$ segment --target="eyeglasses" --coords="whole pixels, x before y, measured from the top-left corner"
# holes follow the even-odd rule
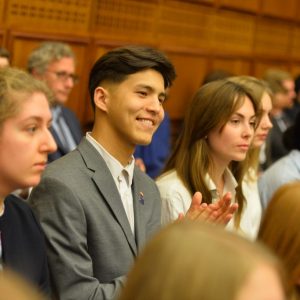
[[[50,71],[48,70],[49,73],[52,73],[56,75],[57,79],[64,81],[66,81],[70,78],[74,84],[78,83],[79,79],[79,76],[75,74],[71,74],[63,71]]]

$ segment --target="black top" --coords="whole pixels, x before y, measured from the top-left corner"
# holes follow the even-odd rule
[[[13,195],[9,195],[5,200],[5,208],[4,213],[0,218],[0,225],[2,248],[2,257],[4,268],[7,267],[20,274],[28,280],[32,282],[40,288],[44,293],[49,294],[49,281],[45,245],[43,234],[39,224],[29,206],[22,200]]]

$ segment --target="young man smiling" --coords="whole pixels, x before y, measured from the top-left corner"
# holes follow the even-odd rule
[[[160,226],[160,214],[161,206],[159,192],[154,182],[134,164],[133,152],[137,144],[149,144],[164,115],[162,104],[166,96],[166,90],[171,84],[175,77],[174,67],[162,53],[152,48],[136,46],[127,46],[110,51],[96,62],[90,73],[89,88],[93,106],[95,111],[95,120],[92,132],[87,134],[75,151],[54,162],[47,167],[41,183],[31,194],[31,202],[39,218],[45,233],[48,246],[49,263],[54,297],[60,299],[112,299],[116,297],[125,280],[125,276],[145,243]],[[202,209],[198,194],[189,212],[191,218],[196,218]]]

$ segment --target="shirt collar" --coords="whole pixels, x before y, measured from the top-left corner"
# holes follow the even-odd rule
[[[223,195],[228,192],[231,192],[232,194],[232,199],[234,199],[235,194],[235,190],[238,185],[237,181],[236,180],[231,171],[230,171],[227,167],[224,172],[224,179],[225,183],[224,186]],[[215,198],[217,194],[217,189],[215,184],[208,173],[207,173],[205,177],[205,181],[209,189],[213,195],[213,198]]]
[[[131,161],[124,167],[120,162],[109,153],[108,153],[102,145],[92,137],[90,132],[87,132],[86,135],[87,140],[93,145],[100,154],[106,163],[106,164],[110,171],[113,177],[116,178],[121,174],[123,170],[128,174],[128,184],[130,185],[132,184],[135,161],[133,155]]]

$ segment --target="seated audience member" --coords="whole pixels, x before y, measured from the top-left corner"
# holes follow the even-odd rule
[[[272,93],[265,82],[262,81],[250,76],[239,76],[230,78],[230,80],[245,86],[260,105],[258,122],[252,143],[245,160],[241,163],[237,164],[238,168],[237,169],[235,163],[231,166],[233,173],[243,172],[245,175],[242,184],[242,190],[245,197],[245,204],[251,217],[246,218],[245,222],[252,222],[246,225],[249,229],[249,237],[255,239],[259,228],[262,211],[261,202],[259,197],[258,184],[259,162],[259,157],[260,149],[264,143],[272,126],[272,125],[269,115],[272,108]]]
[[[82,137],[82,133],[80,124],[75,114],[69,109],[65,105],[74,86],[78,79],[77,75],[75,73],[75,56],[71,48],[66,44],[58,42],[44,42],[30,54],[27,65],[28,71],[36,78],[45,82],[54,94],[54,104],[51,109],[53,117],[52,127],[50,129],[57,144],[57,151],[53,153],[49,154],[48,161],[50,162],[60,157],[73,150],[79,143]]]
[[[22,189],[37,185],[40,180],[41,174],[47,164],[47,154],[56,150],[56,145],[49,130],[52,118],[49,106],[50,92],[43,83],[33,78],[27,73],[17,69],[5,68],[0,70],[0,231],[1,235],[0,242],[0,263],[2,268],[9,268],[19,273],[25,278],[35,284],[44,292],[48,292],[48,272],[43,233],[29,206],[16,196],[9,194],[18,189]]]
[[[0,271],[0,300],[46,300],[42,294],[37,291],[35,287],[31,285],[21,277],[15,273],[7,270]]]
[[[283,142],[285,146],[290,152],[272,165],[260,176],[258,183],[259,190],[262,207],[266,208],[269,202],[273,195],[279,187],[286,183],[297,180],[300,180],[300,116],[299,112],[294,125],[287,129],[283,136]]]
[[[8,50],[4,48],[1,48],[0,46],[0,68],[8,67],[10,64],[10,54]]]
[[[293,122],[294,122],[298,113],[299,111],[300,113],[300,75],[298,75],[295,79],[294,83],[295,87],[295,96],[293,106],[290,108],[285,109],[285,112],[292,121]]]
[[[170,125],[170,120],[169,116],[166,111],[162,122],[153,136],[151,143],[148,145],[137,145],[134,155],[136,162],[136,164],[152,178],[156,178],[161,172],[170,153],[171,140]]]
[[[127,282],[119,300],[172,300],[176,299],[195,300],[280,300],[286,299],[280,265],[276,258],[261,245],[248,241],[237,235],[226,231],[220,228],[199,222],[192,223],[183,221],[172,224],[163,229],[150,241],[138,258],[133,268],[129,274]]]
[[[180,212],[185,213],[191,204],[192,195],[197,191],[201,192],[205,203],[210,204],[231,193],[232,203],[238,204],[238,211],[226,227],[247,235],[253,230],[247,226],[253,221],[246,219],[252,217],[249,206],[245,206],[245,198],[241,190],[242,174],[235,178],[228,167],[234,161],[240,162],[244,160],[253,138],[258,106],[246,88],[239,84],[225,79],[208,83],[199,89],[188,108],[185,116],[183,130],[177,141],[174,149],[166,166],[165,172],[158,178],[157,183],[162,198],[162,224],[166,224],[176,220]]]
[[[145,145],[150,143],[154,132],[162,121],[164,113],[162,104],[166,96],[166,91],[176,77],[174,67],[164,54],[153,48],[138,46],[125,46],[111,51],[100,57],[91,70],[89,82],[89,90],[95,114],[95,120],[92,132],[88,133],[76,149],[48,166],[39,185],[33,190],[29,200],[38,216],[46,236],[52,289],[55,299],[86,299],[95,300],[114,299],[122,287],[128,271],[146,242],[160,227],[160,215],[161,203],[159,193],[154,181],[135,165],[133,154],[137,144]],[[203,207],[198,193],[194,197],[187,215],[191,218],[202,217]],[[219,205],[221,213],[230,216],[234,211],[228,202],[224,201]]]
[[[266,144],[266,159],[265,168],[269,166],[277,160],[288,153],[288,151],[282,142],[282,136],[285,130],[292,124],[292,120],[288,116],[284,110],[292,107],[295,96],[294,81],[292,77],[289,73],[282,70],[270,69],[264,74],[263,78],[268,84],[273,93],[273,107],[271,113],[271,120],[273,124],[273,127],[267,139]]]
[[[282,260],[287,271],[287,284],[289,291],[295,295],[290,299],[296,300],[300,300],[300,236],[299,232],[300,224],[300,181],[284,185],[276,191],[269,204],[264,214],[258,236],[258,239],[265,244]]]

